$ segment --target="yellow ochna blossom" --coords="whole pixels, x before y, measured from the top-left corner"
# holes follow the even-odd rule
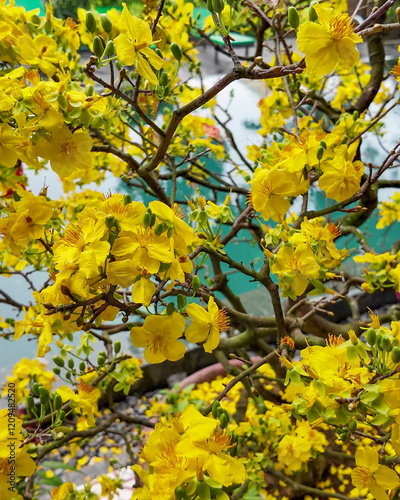
[[[399,478],[395,471],[384,465],[379,465],[379,455],[376,448],[368,447],[358,447],[355,454],[356,466],[352,473],[352,483],[360,490],[368,488],[376,500],[390,500],[386,490],[392,490],[398,487],[399,483]]]
[[[291,205],[287,197],[292,196],[296,196],[307,191],[309,185],[308,181],[299,182],[299,177],[295,174],[282,169],[275,169],[259,168],[255,171],[252,183],[251,200],[255,210],[261,213],[265,220],[272,219],[277,222],[281,221]]]
[[[278,276],[284,285],[286,282],[286,290],[292,290],[296,296],[301,295],[306,290],[308,283],[308,279],[318,278],[320,267],[316,260],[312,249],[305,244],[301,244],[295,247],[288,245],[281,246],[276,256],[276,260],[271,267],[271,271]]]
[[[50,161],[51,168],[61,177],[65,178],[70,176],[78,170],[85,169],[90,169],[92,166],[92,156],[90,153],[92,146],[92,141],[88,133],[83,131],[72,133],[66,124],[59,130],[54,130],[49,141],[43,138],[40,139],[36,145],[36,152],[40,157]]]
[[[208,310],[206,310],[198,304],[189,304],[185,310],[193,322],[187,329],[185,333],[186,339],[193,343],[204,342],[205,340],[203,347],[206,352],[212,352],[218,346],[220,338],[220,333],[229,330],[229,318],[225,310],[220,310],[215,302],[214,298],[210,297],[208,304]]]
[[[89,426],[93,426],[95,423],[95,415],[98,411],[97,402],[101,395],[99,388],[93,388],[91,384],[87,384],[84,380],[80,380],[77,389],[78,389],[76,394],[69,386],[61,386],[56,391],[61,397],[63,402],[70,402],[71,407],[78,410],[80,414],[86,416]]]
[[[185,326],[184,318],[179,313],[175,312],[168,316],[152,315],[146,317],[143,327],[133,327],[130,334],[132,343],[136,346],[145,348],[144,355],[147,362],[152,363],[160,363],[167,359],[171,361],[175,361],[183,357],[186,349],[183,343],[177,340],[183,333]]]
[[[150,64],[157,70],[161,69],[165,62],[149,47],[153,43],[152,34],[150,29],[148,23],[136,17],[131,15],[125,3],[123,3],[123,10],[121,16],[123,24],[124,32],[119,35],[114,41],[116,53],[118,58],[123,64],[135,66],[139,74],[154,85],[158,85],[158,79],[151,68]]]
[[[313,74],[321,76],[326,75],[333,71],[338,63],[346,68],[350,68],[358,63],[360,56],[354,45],[364,42],[362,37],[354,33],[350,18],[347,13],[337,13],[334,9],[328,8],[320,4],[313,6],[316,12],[318,17],[319,24],[307,21],[300,26],[297,40],[299,50],[305,54],[307,68]]]
[[[22,428],[22,420],[14,416],[15,422],[12,422],[12,426],[13,436],[9,435],[10,423],[9,409],[4,409],[0,411],[0,488],[2,500],[13,500],[16,496],[16,490],[10,489],[10,478],[17,476],[30,476],[36,471],[36,465],[28,453],[26,446],[19,447],[24,439],[21,432]],[[14,442],[14,446],[13,453],[15,451],[14,462],[10,462],[10,443]]]

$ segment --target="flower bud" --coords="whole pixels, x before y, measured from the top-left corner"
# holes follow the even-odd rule
[[[390,352],[392,349],[392,345],[390,339],[388,337],[384,336],[382,339],[382,343],[381,344],[384,350],[388,352]]]
[[[168,75],[166,72],[162,72],[159,78],[159,82],[161,86],[165,87],[167,86],[169,82]]]
[[[63,404],[61,396],[57,393],[54,396],[53,400],[54,402],[54,407],[56,410],[60,410],[62,408],[62,404]]]
[[[112,23],[110,19],[107,14],[103,13],[100,17],[101,23],[102,26],[104,31],[109,34],[112,31],[113,27]]]
[[[59,367],[55,366],[54,368],[53,366],[53,373],[57,375],[60,375],[61,371]]]
[[[392,361],[396,364],[400,362],[400,349],[398,346],[394,346],[392,349],[391,354]]]
[[[46,406],[48,404],[50,397],[49,391],[44,387],[42,385],[39,389],[39,395],[40,403],[44,406]]]
[[[177,500],[184,499],[186,496],[186,490],[181,486],[177,486],[179,487],[175,488],[175,497]]]
[[[148,212],[146,212],[143,217],[143,221],[142,222],[145,228],[148,228],[146,227],[150,226],[151,220],[151,214]]]
[[[69,358],[67,364],[70,369],[73,369],[74,367],[74,360],[71,358]]]
[[[112,40],[109,40],[106,45],[105,50],[106,54],[111,57],[112,56],[113,56],[115,52],[115,48],[114,43]]]
[[[154,230],[155,234],[159,236],[162,234],[165,228],[164,229],[164,224],[161,222],[159,222],[156,226]]]
[[[93,41],[93,51],[97,58],[98,57],[100,60],[103,55],[104,51],[104,48],[103,43],[99,36],[96,36]]]
[[[324,152],[324,148],[322,146],[318,148],[317,151],[316,155],[318,160],[321,160],[323,156]]]
[[[182,295],[183,294],[178,294],[177,297],[177,304],[179,309],[183,309],[185,307],[186,303],[186,296]]]
[[[166,309],[167,314],[170,315],[175,311],[175,306],[173,302],[169,302]]]
[[[32,391],[35,396],[39,396],[39,392],[40,384],[36,382],[32,385]]]
[[[87,30],[91,33],[93,33],[96,31],[97,27],[96,19],[93,13],[94,12],[88,11],[86,13],[86,26]]]
[[[44,24],[44,29],[47,35],[51,33],[53,28],[52,23],[50,20],[46,20]]]
[[[115,354],[118,354],[120,352],[121,348],[121,342],[119,341],[115,341],[114,346],[114,350]]]
[[[97,360],[97,363],[99,366],[103,366],[105,364],[106,360],[105,356],[99,355]]]
[[[218,415],[217,411],[220,406],[220,402],[217,400],[215,400],[212,405],[212,414],[216,419],[218,416]]]
[[[57,356],[53,358],[53,362],[58,366],[60,367],[64,367],[64,363],[65,365],[63,358],[59,357],[61,356]]]
[[[85,88],[85,94],[89,97],[93,95],[94,93],[94,86],[91,84],[87,84]]]
[[[105,219],[105,223],[108,229],[110,229],[114,227],[116,220],[114,216],[110,214],[108,215],[107,215]]]
[[[214,12],[214,8],[212,0],[207,0],[207,6],[208,10],[212,13]]]
[[[352,419],[348,425],[348,428],[350,432],[354,432],[357,428],[357,422],[354,418],[353,421]]]
[[[212,0],[214,10],[216,13],[221,14],[224,8],[224,0]]]
[[[35,406],[34,402],[34,398],[32,396],[28,396],[26,400],[27,406],[30,409],[34,407]]]
[[[295,7],[291,6],[288,10],[288,21],[290,25],[293,29],[297,30],[299,26],[299,15],[297,10]]]
[[[173,42],[170,47],[172,53],[174,57],[177,61],[180,61],[182,58],[182,52],[181,48],[177,43]]]
[[[124,205],[128,205],[129,204],[132,202],[132,198],[130,194],[126,194],[123,199],[123,201]]]
[[[309,19],[311,22],[315,22],[318,18],[317,14],[314,8],[314,6],[316,2],[312,2],[310,5],[309,12]]]
[[[222,413],[219,418],[220,420],[220,425],[221,429],[225,429],[227,427],[228,423],[228,418],[226,413]]]
[[[201,283],[200,278],[196,275],[194,275],[192,279],[192,288],[194,292],[197,292],[199,289],[201,285]]]
[[[37,26],[40,24],[41,20],[39,16],[35,14],[33,16],[32,14],[31,21],[32,23]]]
[[[81,372],[84,372],[86,368],[86,365],[84,361],[81,361],[79,365],[79,368]]]

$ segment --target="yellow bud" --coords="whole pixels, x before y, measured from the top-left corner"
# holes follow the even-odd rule
[[[365,282],[361,284],[361,287],[364,292],[368,293],[372,293],[373,291],[373,287],[369,284]]]
[[[338,276],[336,274],[331,272],[327,272],[325,276],[326,276],[327,279],[333,279]]]
[[[267,248],[264,249],[264,253],[269,259],[273,259],[274,258],[274,254]]]
[[[283,242],[287,242],[288,241],[288,237],[286,232],[285,231],[281,231],[280,234],[281,239]]]
[[[227,195],[224,201],[223,205],[225,206],[229,206],[231,201],[231,194]]]
[[[201,210],[205,210],[206,206],[206,201],[205,197],[201,196],[200,195],[197,199],[197,201],[201,209]]]
[[[61,340],[57,340],[56,343],[56,344],[60,349],[64,347],[64,345],[62,341]]]
[[[284,356],[280,356],[280,360],[283,365],[289,370],[294,369],[294,365],[285,357]]]

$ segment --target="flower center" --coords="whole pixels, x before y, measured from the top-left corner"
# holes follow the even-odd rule
[[[155,353],[159,351],[162,347],[164,343],[165,337],[167,332],[165,332],[157,329],[152,332],[151,342],[151,346],[150,347],[151,351]]]
[[[270,197],[272,192],[272,188],[271,183],[267,180],[263,180],[260,186],[260,194],[261,194],[265,195],[268,199]]]
[[[353,28],[350,23],[350,19],[348,14],[339,14],[332,18],[329,25],[329,29],[331,33],[332,38],[335,40],[341,40],[344,38],[353,34]]]
[[[367,467],[361,466],[357,466],[353,471],[352,476],[353,482],[355,486],[359,489],[363,489],[369,487],[373,481],[373,478],[371,472]]]
[[[207,447],[211,453],[218,453],[224,450],[230,449],[233,445],[230,444],[230,437],[228,434],[221,431],[217,431],[216,433],[207,440]]]
[[[83,238],[83,233],[81,229],[77,227],[76,228],[69,226],[68,226],[65,231],[63,238],[64,244],[67,246],[80,248],[84,245]]]
[[[290,269],[294,271],[298,271],[300,263],[298,259],[294,255],[287,260],[287,265]]]
[[[219,331],[220,332],[225,332],[229,329],[230,323],[230,319],[226,310],[223,309],[218,311],[217,318],[217,323]]]
[[[77,151],[77,146],[75,142],[71,140],[67,140],[61,144],[60,147],[61,152],[67,155],[70,155]]]

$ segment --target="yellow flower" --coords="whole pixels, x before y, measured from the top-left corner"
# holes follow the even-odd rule
[[[359,447],[356,451],[355,458],[356,462],[356,466],[352,473],[352,483],[360,490],[368,488],[373,496],[378,500],[389,500],[389,497],[385,490],[391,490],[398,487],[399,479],[395,471],[384,465],[379,465],[379,458],[378,451],[374,448],[363,448]]]
[[[320,268],[310,247],[305,244],[301,244],[294,248],[288,245],[281,246],[276,256],[276,261],[271,267],[271,271],[276,274],[285,283],[286,279],[286,288],[292,290],[296,296],[303,294],[307,287],[309,278],[317,278],[319,274]]]
[[[278,468],[283,469],[288,473],[291,473],[300,470],[304,463],[305,463],[312,457],[311,450],[312,444],[310,440],[294,435],[285,435],[279,443],[279,445],[276,450],[278,458]]]
[[[146,317],[143,327],[133,327],[130,334],[132,342],[136,347],[145,347],[144,356],[146,361],[153,364],[162,362],[167,359],[171,361],[175,361],[182,358],[185,352],[185,347],[183,343],[176,340],[182,336],[185,326],[184,317],[175,312],[169,316],[152,315]]]
[[[336,147],[334,159],[321,163],[321,168],[323,172],[322,176],[318,179],[318,185],[325,193],[328,197],[338,202],[341,202],[349,198],[359,190],[361,178],[364,172],[364,166],[361,161],[352,161],[356,152],[355,148],[347,149],[346,145]]]
[[[225,431],[217,430],[206,439],[202,441],[193,441],[189,438],[182,439],[176,448],[180,452],[190,459],[195,459],[197,464],[197,468],[206,472],[216,481],[225,486],[243,483],[246,479],[246,473],[244,465],[236,458],[232,457],[227,453],[232,446],[230,434]]]
[[[80,414],[86,416],[88,424],[92,427],[95,423],[95,414],[98,410],[97,402],[101,395],[100,389],[93,387],[81,379],[77,387],[78,391],[76,394],[70,387],[64,386],[59,387],[56,391],[61,397],[63,402],[70,402],[72,408],[79,409]]]
[[[311,73],[320,76],[328,74],[333,71],[338,63],[347,68],[357,65],[360,57],[355,47],[355,43],[363,43],[362,37],[354,33],[350,18],[347,13],[339,14],[332,9],[319,5],[315,5],[314,8],[318,17],[319,24],[307,21],[300,26],[297,40],[299,50],[305,54],[307,67]]]
[[[59,487],[54,488],[51,492],[51,496],[52,500],[64,500],[69,498],[69,494],[73,493],[75,491],[74,484],[69,482],[63,484]]]
[[[99,219],[88,216],[82,219],[79,225],[72,223],[68,225],[62,238],[53,245],[54,259],[56,269],[64,270],[63,277],[68,277],[75,271],[79,270],[85,278],[89,279],[98,276],[100,266],[104,266],[110,249],[110,244],[106,241],[100,241],[107,229],[104,220],[104,214],[98,213]]]
[[[157,55],[149,46],[153,43],[151,31],[147,22],[141,20],[135,16],[131,15],[125,3],[123,3],[123,10],[121,17],[125,31],[118,36],[114,41],[116,53],[119,60],[126,65],[134,65],[138,73],[154,85],[158,85],[158,79],[151,68],[150,64],[158,71],[164,64],[164,60]]]
[[[83,131],[72,133],[66,124],[59,130],[54,130],[49,141],[41,138],[36,145],[36,152],[40,157],[50,161],[51,167],[60,177],[64,178],[68,177],[77,170],[84,169],[89,170],[92,166],[92,158],[91,153],[92,141],[88,133]]]
[[[14,167],[18,159],[18,155],[16,152],[15,148],[17,144],[20,144],[21,140],[19,137],[15,136],[12,127],[6,123],[2,123],[0,126],[0,152],[1,164],[7,167]]]
[[[2,500],[13,500],[16,496],[16,489],[11,490],[9,481],[14,473],[18,476],[30,476],[35,472],[36,466],[34,462],[27,452],[27,446],[19,447],[23,440],[23,436],[21,432],[22,426],[22,420],[15,417],[15,427],[13,427],[14,436],[9,436],[9,412],[7,408],[0,411],[0,488]],[[14,463],[10,463],[11,449],[15,454]],[[14,446],[13,450],[10,446]]]
[[[21,246],[29,243],[30,238],[37,239],[44,237],[44,226],[49,221],[53,214],[52,204],[46,200],[45,196],[36,196],[29,192],[25,192],[20,191],[21,199],[17,205],[16,213],[11,216],[12,221],[9,230],[9,234],[16,244]]]
[[[272,219],[279,223],[289,209],[291,205],[287,197],[292,196],[296,196],[307,191],[309,185],[308,181],[299,182],[298,176],[293,173],[280,169],[275,169],[259,168],[255,171],[252,183],[252,195],[251,197],[254,209],[262,214],[265,220]]]
[[[205,341],[203,347],[206,352],[212,352],[218,346],[220,338],[220,332],[227,331],[229,327],[229,319],[225,311],[218,308],[213,297],[210,297],[208,304],[208,311],[199,305],[195,304],[189,304],[186,309],[186,312],[193,321],[191,325],[187,329],[185,333],[185,338],[191,342],[196,343]]]

